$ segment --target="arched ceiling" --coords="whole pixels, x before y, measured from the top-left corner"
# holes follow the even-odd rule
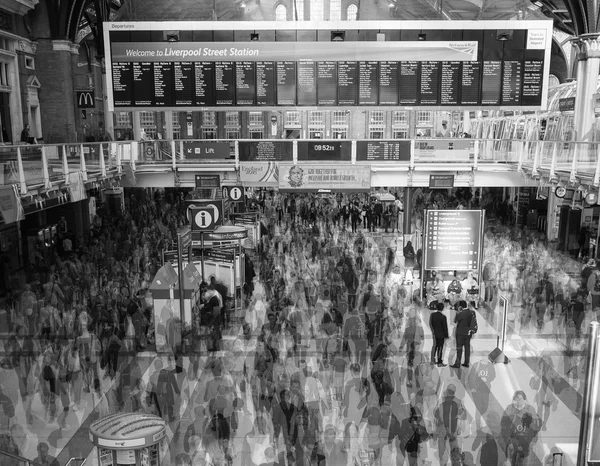
[[[172,1],[158,0],[47,0],[50,18],[57,35],[78,42],[94,39],[98,53],[103,54],[102,33],[102,22],[110,20],[192,20],[228,19],[269,20],[272,13],[266,4],[276,3],[263,0],[249,0],[241,2],[234,0],[176,0],[177,9]],[[471,20],[552,19],[556,29],[569,36],[597,32],[600,0],[409,0],[391,0],[384,2],[362,2],[359,13],[359,19],[428,19]],[[402,8],[390,8],[392,2]]]

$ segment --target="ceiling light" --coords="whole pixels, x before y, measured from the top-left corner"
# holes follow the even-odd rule
[[[331,31],[331,41],[337,41],[335,42],[344,41],[345,39],[345,31]]]
[[[422,33],[421,32],[418,36],[418,40],[421,41],[425,41],[426,39],[426,34]]]
[[[250,40],[253,41],[259,41],[259,34],[257,33],[251,33],[250,36]]]

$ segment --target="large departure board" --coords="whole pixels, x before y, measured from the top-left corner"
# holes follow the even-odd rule
[[[109,86],[109,108],[158,108],[307,106],[312,107],[385,106],[480,107],[489,106],[538,107],[545,106],[552,35],[551,21],[520,21],[509,24],[514,29],[507,31],[507,22],[467,22],[459,28],[445,22],[431,22],[428,40],[415,41],[417,31],[412,23],[391,25],[384,41],[357,40],[362,35],[351,35],[353,40],[335,42],[319,39],[328,35],[316,33],[310,41],[249,41],[248,25],[236,23],[226,35],[207,30],[213,23],[202,24],[203,35],[192,30],[179,32],[187,41],[171,42],[160,40],[165,34],[147,34],[168,25],[161,23],[107,23],[106,38]],[[251,26],[279,30],[282,24],[266,23]]]

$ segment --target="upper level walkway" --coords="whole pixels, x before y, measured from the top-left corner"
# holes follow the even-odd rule
[[[61,189],[75,182],[101,183],[135,174],[123,180],[126,185],[133,186],[146,175],[155,177],[168,172],[178,175],[207,172],[237,172],[241,164],[273,162],[331,164],[370,165],[372,175],[402,172],[406,178],[398,178],[396,185],[428,186],[428,173],[455,172],[466,177],[465,186],[490,186],[474,176],[478,173],[513,175],[512,186],[530,185],[538,180],[543,184],[564,182],[600,187],[600,171],[599,142],[453,139],[373,140],[264,140],[182,140],[130,141],[64,144],[0,146],[0,186],[16,185],[21,196],[36,196]],[[194,186],[194,177],[175,176],[161,186]],[[372,186],[392,186],[387,178],[382,185],[373,181]],[[520,179],[522,183],[515,183],[514,178]]]

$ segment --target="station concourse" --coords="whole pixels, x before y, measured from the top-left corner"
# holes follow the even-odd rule
[[[238,0],[161,2],[150,0],[0,0],[0,465],[196,466],[587,465],[599,460],[600,437],[585,395],[587,369],[597,363],[591,344],[600,312],[598,111],[599,1],[549,0],[464,1]],[[585,431],[589,449],[580,443]]]

